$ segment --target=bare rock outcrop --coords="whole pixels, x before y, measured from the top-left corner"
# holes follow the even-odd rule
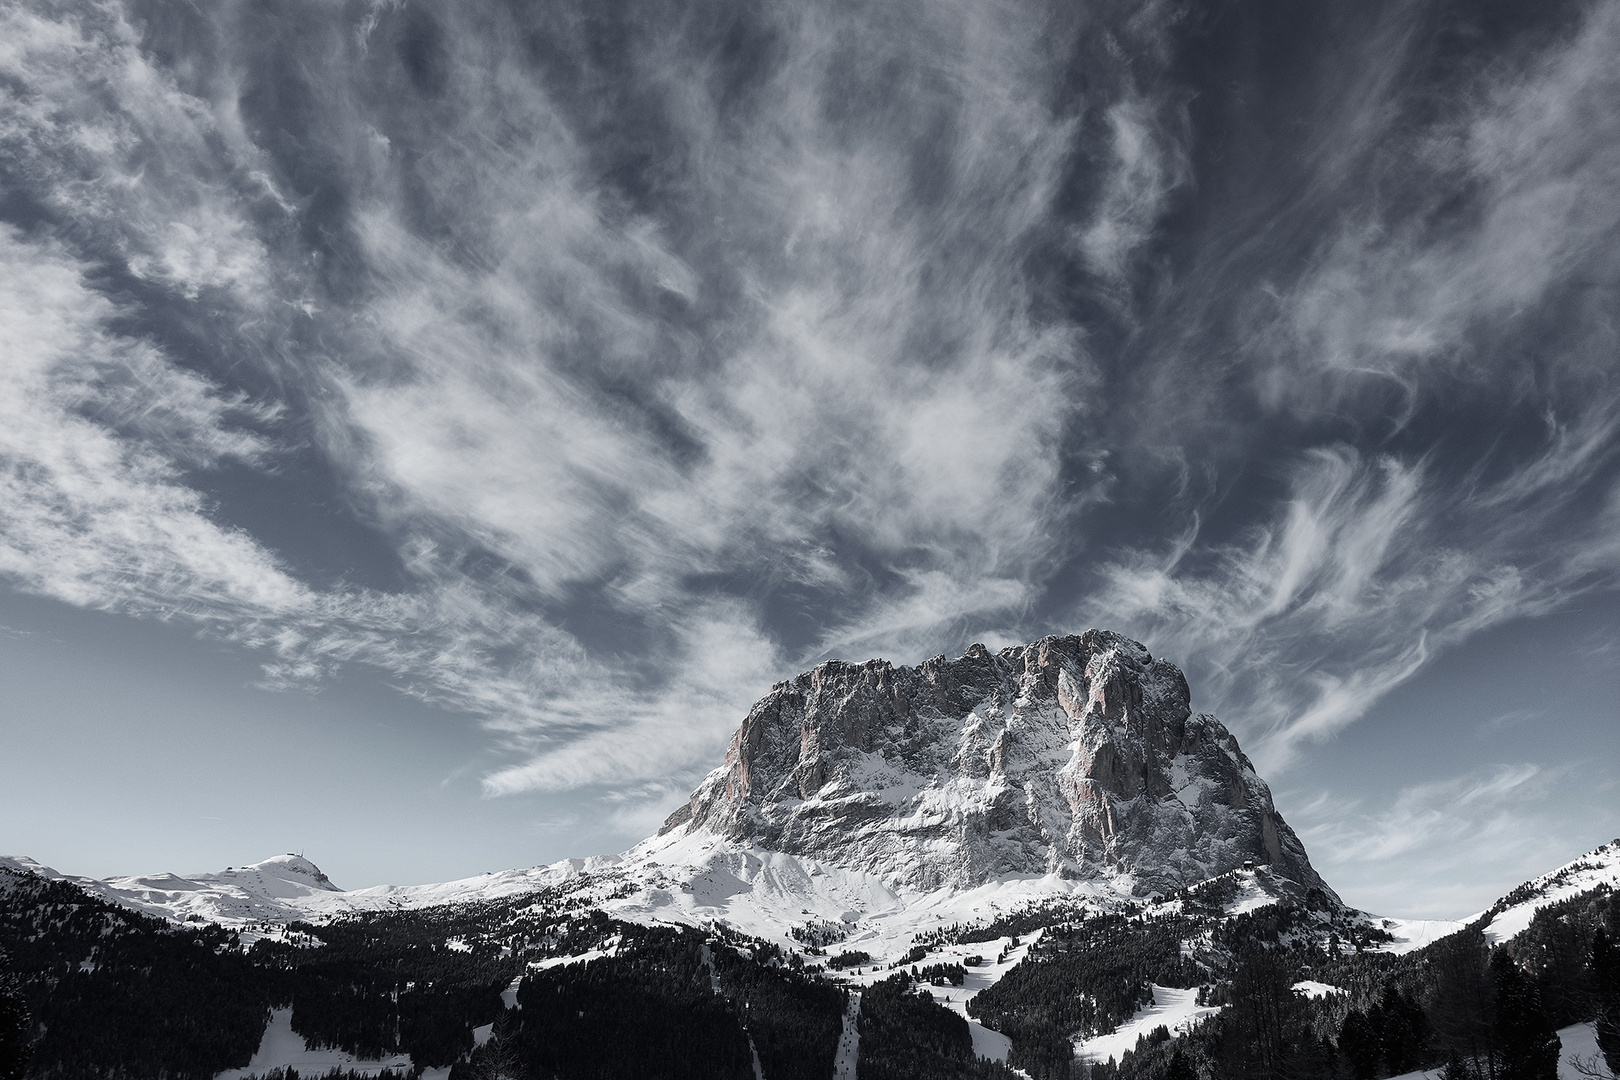
[[[933,658],[915,667],[830,661],[777,686],[751,710],[732,740],[724,762],[666,822],[663,831],[700,829],[872,873],[915,888],[968,887],[1003,876],[1057,873],[1071,878],[1108,879],[1139,894],[1177,889],[1252,862],[1269,865],[1273,873],[1330,896],[1296,835],[1274,810],[1269,789],[1223,725],[1211,715],[1191,714],[1188,684],[1178,668],[1120,634],[1093,629],[1079,636],[1053,637],[994,653],[976,644],[957,659]]]

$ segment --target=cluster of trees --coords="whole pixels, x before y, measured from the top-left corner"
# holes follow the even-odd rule
[[[755,1056],[769,1080],[824,1080],[832,1074],[847,1000],[844,990],[792,966],[772,944],[721,933],[711,936],[689,929],[616,924],[613,955],[533,972],[524,977],[516,994],[520,1009],[502,1015],[487,1042],[451,1071],[452,1080],[483,1080],[564,1077],[580,1080],[633,1076],[647,1080],[752,1079]]]
[[[1484,974],[1501,1004],[1482,1031],[1476,1057],[1448,1047],[1431,1025],[1429,1013],[1417,999],[1390,983],[1368,1009],[1343,1009],[1343,1002],[1309,1000],[1290,989],[1300,973],[1295,961],[1283,950],[1256,948],[1246,953],[1231,976],[1226,1010],[1175,1041],[1143,1039],[1117,1062],[1073,1066],[1068,1076],[1083,1074],[1092,1080],[1366,1080],[1445,1065],[1447,1080],[1552,1080],[1556,1077],[1559,1044],[1532,982],[1503,951],[1496,952]]]
[[[758,962],[765,951],[755,946],[750,960],[731,948],[712,948],[712,962],[722,994],[741,1015],[765,1075],[773,1080],[821,1080],[831,1075],[848,997],[844,990],[789,965]]]
[[[1073,1055],[1071,1037],[1112,1030],[1149,1001],[1149,983],[1183,987],[1197,986],[1206,976],[1198,965],[1183,954],[1181,943],[1188,928],[1180,918],[1137,919],[1111,914],[1050,927],[1022,962],[969,1003],[969,1011],[984,1024],[1013,1038],[1012,1064],[1037,1076],[1066,1075]]]
[[[333,1069],[323,1073],[301,1073],[294,1067],[272,1069],[262,1075],[258,1080],[417,1080],[412,1074],[391,1069],[385,1069],[379,1072],[362,1072],[354,1070]]]
[[[108,1076],[209,1080],[222,1070],[247,1066],[259,1045],[272,1009],[291,1005],[294,1030],[314,1046],[339,1048],[367,1059],[404,1051],[421,1067],[450,1065],[472,1050],[472,1028],[491,1022],[504,1011],[500,993],[524,967],[512,946],[576,953],[599,945],[618,925],[600,915],[537,909],[532,899],[437,910],[362,915],[321,926],[293,925],[283,940],[261,940],[245,951],[238,936],[208,923],[175,927],[91,896],[70,883],[0,869],[0,950],[12,955],[0,995],[0,1079],[25,1072],[29,1078]]]
[[[1620,1076],[1620,946],[1614,942],[1608,931],[1600,928],[1594,934],[1591,967],[1591,995],[1597,1040],[1601,1051],[1611,1072]]]
[[[1210,999],[1227,1005],[1223,1012],[1175,1041],[1145,1038],[1119,1061],[1062,1070],[1050,1062],[1030,1071],[1041,1079],[1083,1073],[1093,1080],[1372,1080],[1422,1069],[1443,1067],[1446,1080],[1556,1080],[1560,1049],[1557,1027],[1595,1018],[1609,1071],[1620,1070],[1620,1040],[1614,1037],[1614,1019],[1620,1019],[1620,974],[1611,932],[1620,920],[1620,902],[1604,888],[1563,903],[1545,908],[1511,946],[1490,947],[1484,934],[1485,920],[1402,958],[1377,953],[1335,957],[1275,941],[1251,940],[1240,946],[1234,966]],[[1311,999],[1291,989],[1305,978],[1331,983],[1349,992]]]
[[[0,1080],[20,1080],[30,1058],[29,1037],[32,1025],[28,1009],[8,953],[0,948]]]
[[[302,927],[321,947],[302,948],[265,940],[255,944],[249,956],[265,972],[274,972],[278,1003],[292,1006],[292,1027],[313,1046],[343,1049],[361,1058],[374,1059],[402,1052],[426,1068],[453,1064],[473,1049],[472,1027],[490,1023],[505,1009],[499,994],[522,970],[522,963],[476,930],[478,919],[447,921],[443,912],[384,912],[363,914],[326,925]],[[446,939],[454,934],[462,948],[447,948]]]
[[[826,963],[828,968],[839,969],[860,966],[866,966],[872,964],[873,958],[866,952],[859,950],[846,950],[828,959]]]
[[[903,971],[869,987],[862,994],[859,1026],[860,1052],[857,1067],[859,1080],[1011,1080],[1018,1075],[1005,1065],[977,1057],[973,1051],[971,1033],[965,1019],[933,1002],[925,989],[913,990],[913,980]]]
[[[927,983],[938,986],[950,985],[961,986],[965,983],[966,970],[963,965],[951,963],[936,963],[919,967],[914,965],[909,973],[913,981]]]
[[[513,1044],[525,1076],[610,1080],[630,1076],[659,1080],[752,1080],[750,1041],[736,1009],[715,991],[703,935],[689,929],[626,926],[615,955],[532,973],[523,979],[516,997],[522,1010],[508,1020],[513,1026],[501,1041]],[[468,1071],[477,1075],[477,1061]]]
[[[147,1075],[209,1080],[222,1069],[246,1065],[258,1046],[272,1002],[273,990],[228,933],[215,926],[171,930],[160,922],[97,899],[68,883],[0,869],[0,949],[11,955],[7,977],[10,1021],[0,1020],[0,1047],[6,1043],[5,1026],[24,1026],[23,1048],[12,1050],[10,1068],[18,1070],[26,1053],[29,1077],[118,1076],[129,1062]]]
[[[1387,983],[1380,999],[1365,1012],[1353,1008],[1347,1013],[1340,1030],[1337,1047],[1344,1057],[1354,1080],[1373,1080],[1377,1077],[1399,1074],[1415,1070],[1420,1066],[1428,1036],[1429,1023],[1422,1006],[1392,983]]]

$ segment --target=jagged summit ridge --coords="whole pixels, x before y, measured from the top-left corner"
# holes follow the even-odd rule
[[[1181,888],[1254,861],[1305,887],[1331,895],[1231,733],[1213,716],[1191,713],[1187,682],[1178,667],[1116,632],[1094,630],[991,652],[976,644],[955,660],[937,656],[914,667],[830,661],[777,686],[751,710],[731,742],[723,765],[709,775],[661,831],[699,830],[872,873],[910,888],[970,887],[1006,875],[1046,875],[1109,881],[1139,894]]]

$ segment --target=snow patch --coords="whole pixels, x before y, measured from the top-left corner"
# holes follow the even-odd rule
[[[400,1054],[377,1060],[361,1060],[344,1051],[335,1049],[310,1049],[304,1038],[292,1029],[290,1007],[273,1010],[259,1047],[247,1067],[219,1072],[214,1080],[245,1080],[273,1069],[295,1068],[300,1074],[319,1076],[335,1069],[374,1076],[386,1070],[409,1071],[413,1064],[408,1054]]]
[[[1329,996],[1347,994],[1346,990],[1333,985],[1311,980],[1304,980],[1293,984],[1292,990],[1308,998],[1321,998]]]
[[[1005,1064],[1010,1053],[1011,1041],[1009,1037],[988,1028],[976,1021],[969,1018],[968,1022],[972,1043],[973,1053],[978,1057],[992,1060]]]
[[[1433,920],[1389,919],[1377,919],[1378,925],[1393,935],[1393,941],[1376,943],[1372,950],[1402,955],[1422,948],[1465,927],[1466,922],[1453,920]]]
[[[1134,1051],[1138,1038],[1145,1036],[1161,1025],[1166,1027],[1174,1038],[1183,1034],[1200,1021],[1219,1012],[1221,1006],[1202,1006],[1197,1004],[1197,989],[1170,988],[1154,984],[1151,988],[1154,1000],[1152,1004],[1142,1009],[1113,1032],[1076,1043],[1076,1056],[1083,1060],[1097,1062],[1119,1059],[1127,1051]]]

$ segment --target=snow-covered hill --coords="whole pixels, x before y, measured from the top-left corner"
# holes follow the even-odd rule
[[[1485,911],[1467,921],[1486,918],[1485,935],[1493,944],[1508,941],[1526,929],[1539,909],[1605,885],[1613,889],[1620,889],[1620,839],[1616,839],[1550,872],[1521,885],[1507,894]]]
[[[266,923],[283,924],[330,908],[320,902],[345,895],[313,862],[291,853],[250,865],[186,877],[171,873],[98,879],[65,875],[28,857],[0,857],[0,866],[36,873],[51,879],[70,881],[91,893],[147,914],[178,921],[207,921],[232,926]]]
[[[1465,918],[1453,920],[1413,920],[1393,918],[1375,919],[1375,925],[1391,934],[1394,940],[1375,946],[1381,951],[1399,954],[1414,951],[1475,923],[1481,923],[1486,939],[1494,945],[1510,941],[1529,927],[1537,911],[1544,907],[1604,886],[1620,890],[1620,839],[1601,846],[1562,866],[1516,887],[1485,910]]]

